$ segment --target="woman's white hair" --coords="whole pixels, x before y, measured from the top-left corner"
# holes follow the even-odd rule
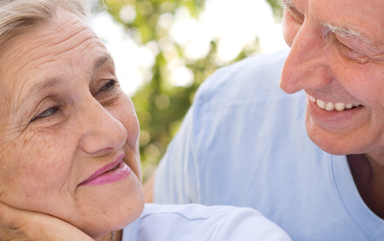
[[[0,48],[6,42],[14,37],[27,31],[33,27],[52,20],[60,7],[74,14],[86,22],[90,23],[90,11],[86,0],[0,0]]]

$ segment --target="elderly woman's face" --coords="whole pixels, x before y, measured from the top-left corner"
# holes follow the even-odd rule
[[[92,236],[97,237],[110,230],[124,227],[140,215],[143,208],[143,199],[140,182],[139,156],[137,142],[139,130],[138,123],[131,101],[122,91],[117,82],[113,62],[104,46],[92,31],[78,18],[63,10],[59,10],[58,15],[51,23],[43,25],[15,38],[2,49],[0,63],[0,201],[15,207],[47,213],[60,218],[76,226]]]

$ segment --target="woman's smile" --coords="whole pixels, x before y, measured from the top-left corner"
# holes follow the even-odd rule
[[[116,182],[121,180],[125,178],[130,174],[131,170],[127,165],[123,162],[124,154],[121,154],[118,158],[117,160],[106,165],[98,170],[93,174],[81,183],[80,182],[79,186],[88,185],[101,185]]]

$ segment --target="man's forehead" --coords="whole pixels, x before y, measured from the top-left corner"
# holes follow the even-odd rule
[[[375,45],[380,46],[384,45],[384,16],[383,12],[384,6],[384,1],[380,0],[336,0],[283,0],[283,3],[287,6],[291,6],[297,9],[304,14],[304,13],[318,24],[333,32],[337,32],[352,37],[360,37],[355,39],[367,42],[371,42]]]

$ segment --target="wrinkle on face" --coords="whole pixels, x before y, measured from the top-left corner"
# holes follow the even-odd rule
[[[312,95],[319,99],[332,102],[339,101],[343,103],[354,102],[364,105],[358,118],[352,119],[349,126],[337,126],[329,125],[315,121],[308,113],[306,122],[308,134],[313,141],[324,150],[333,153],[343,154],[376,152],[383,149],[384,141],[384,87],[383,83],[384,75],[384,16],[381,11],[384,7],[384,1],[374,0],[361,1],[353,0],[292,0],[285,1],[284,20],[284,36],[287,43],[292,49],[284,65],[280,86],[288,93],[293,93],[304,89],[308,95]],[[305,20],[301,23],[294,18],[295,9],[305,16]]]
[[[111,92],[99,92],[108,80],[117,80],[113,63],[101,42],[86,25],[66,12],[61,12],[56,20],[17,37],[15,42],[11,42],[0,57],[0,85],[0,101],[6,105],[0,105],[0,151],[0,185],[1,201],[14,207],[41,212],[60,218],[76,226],[94,238],[106,230],[117,225],[127,225],[140,215],[143,207],[143,200],[140,185],[140,176],[138,142],[139,127],[132,103],[117,85]],[[113,161],[124,152],[124,160],[132,170],[131,174],[120,182],[95,187],[79,186],[81,182],[103,166]],[[36,95],[28,95],[30,89],[42,82],[46,84],[48,88],[40,89]],[[34,118],[56,105],[60,110],[51,115]],[[51,77],[60,79],[48,83]],[[60,20],[61,15],[67,18]]]
[[[381,9],[384,9],[384,1],[373,0],[359,1],[353,0],[341,1],[317,0],[318,1],[309,0],[309,11],[313,13],[312,16],[318,23],[329,31],[338,33],[341,36],[349,36],[362,42],[368,43],[379,50],[384,46],[383,44],[384,34],[382,30],[384,28],[383,15]]]
[[[32,77],[28,76],[20,76],[21,73],[29,72],[36,66],[48,64],[57,56],[57,58],[63,59],[62,52],[68,52],[68,59],[71,59],[71,52],[75,51],[79,48],[83,49],[88,48],[95,44],[93,40],[96,36],[89,34],[84,35],[84,30],[87,28],[85,24],[74,24],[78,22],[69,19],[61,28],[62,32],[66,29],[71,29],[71,36],[63,39],[56,29],[47,24],[31,31],[38,31],[42,27],[46,28],[43,34],[38,35],[35,39],[31,39],[27,42],[24,41],[24,35],[17,36],[18,40],[9,43],[4,47],[5,49],[14,48],[17,50],[10,53],[5,52],[0,61],[0,75],[8,79],[28,79]],[[12,82],[4,83],[10,86],[6,86],[9,91],[6,95],[9,100],[10,95],[16,96],[13,103],[10,103],[10,109],[17,110],[23,97],[22,94],[23,90],[27,87],[30,81],[26,81],[20,86]],[[38,52],[28,49],[32,45],[43,47],[43,49]],[[19,70],[14,72],[10,73],[9,69],[9,65],[13,65],[13,68]],[[73,44],[74,38],[77,42],[80,34],[82,41],[75,44]],[[20,63],[20,66],[14,66],[14,63]],[[44,38],[47,40],[41,41],[40,39]],[[30,32],[25,33],[30,35]],[[58,48],[61,51],[57,51]]]

